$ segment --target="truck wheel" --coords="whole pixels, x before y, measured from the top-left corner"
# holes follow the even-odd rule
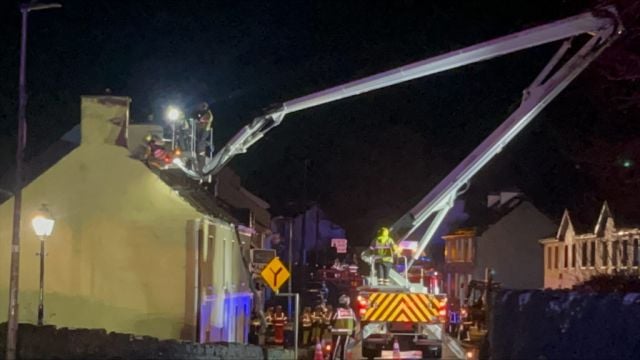
[[[362,356],[367,359],[370,360],[372,360],[381,356],[381,351],[382,350],[378,349],[365,348],[363,344],[362,349]]]
[[[422,352],[422,359],[440,359],[442,356],[442,347],[440,346],[435,350],[431,350],[429,346],[425,346],[418,349]]]

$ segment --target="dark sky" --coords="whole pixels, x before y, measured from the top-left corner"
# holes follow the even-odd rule
[[[343,1],[156,1],[63,1],[64,9],[31,14],[29,40],[29,155],[39,152],[79,121],[79,96],[112,89],[114,94],[131,96],[133,122],[144,122],[150,113],[160,118],[163,107],[171,103],[188,107],[204,100],[210,102],[216,118],[215,141],[220,145],[267,106],[337,84],[579,12],[585,6],[583,1]],[[346,227],[351,238],[366,239],[376,228],[401,216],[517,106],[521,93],[545,63],[554,48],[543,47],[288,116],[286,121],[247,154],[237,158],[231,166],[241,175],[246,186],[272,204],[274,215],[298,210],[304,200],[318,202],[336,222]],[[608,199],[629,218],[638,201],[631,199],[638,187],[637,175],[619,167],[619,159],[637,157],[637,107],[621,109],[613,99],[617,94],[638,90],[627,83],[614,85],[598,72],[610,64],[595,64],[546,110],[513,144],[476,178],[468,199],[475,204],[489,191],[517,185],[540,207],[556,218],[565,206],[589,217],[601,200]],[[11,3],[1,5],[0,94],[0,166],[11,165],[15,146],[19,13]]]

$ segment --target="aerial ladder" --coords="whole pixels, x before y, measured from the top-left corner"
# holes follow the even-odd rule
[[[520,106],[492,133],[412,209],[392,225],[391,230],[401,240],[414,236],[419,228],[429,220],[431,224],[421,236],[414,257],[410,260],[409,267],[418,258],[452,206],[455,199],[468,185],[471,178],[497,154],[554,98],[623,32],[623,27],[614,7],[605,7],[597,10],[536,27],[403,66],[288,101],[264,115],[257,117],[239,131],[199,169],[186,168],[180,158],[174,159],[174,164],[181,168],[187,175],[195,179],[211,178],[220,172],[235,156],[246,152],[268,132],[282,123],[286,115],[296,112],[419,78],[561,40],[565,41],[529,87],[524,90]],[[580,42],[581,35],[590,37]]]
[[[216,175],[237,155],[245,153],[269,131],[281,124],[285,118],[289,114],[408,81],[557,41],[564,40],[561,46],[528,88],[524,90],[520,106],[491,134],[412,209],[392,225],[391,230],[401,241],[415,235],[417,231],[428,219],[431,224],[421,236],[414,257],[410,261],[409,266],[418,258],[453,204],[456,197],[469,183],[470,179],[510,142],[523,128],[609,45],[622,33],[623,27],[613,6],[600,9],[526,30],[393,69],[285,102],[274,110],[256,118],[238,132],[199,169],[194,170],[185,168],[178,157],[174,163],[183,169],[187,175],[196,179],[209,178]],[[590,37],[581,42],[581,35]]]
[[[421,200],[414,207],[391,226],[392,235],[399,241],[417,237],[417,248],[412,258],[408,259],[404,275],[391,271],[390,276],[395,284],[387,289],[376,284],[374,279],[368,284],[374,286],[369,295],[377,291],[398,291],[402,293],[428,293],[422,284],[409,283],[406,270],[419,258],[457,198],[468,186],[471,179],[519,133],[529,124],[531,120],[595,59],[608,46],[623,32],[623,26],[614,7],[606,7],[505,36],[393,69],[285,102],[274,110],[256,118],[232,137],[230,141],[205,162],[203,168],[194,170],[185,166],[179,157],[173,163],[194,179],[210,179],[222,170],[236,155],[244,153],[268,132],[282,123],[286,115],[296,112],[401,83],[541,45],[562,41],[559,48],[539,74],[524,91],[519,107]],[[362,319],[364,323],[385,323],[385,319],[367,318],[365,309]]]

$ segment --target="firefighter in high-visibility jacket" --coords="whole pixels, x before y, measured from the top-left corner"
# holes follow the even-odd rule
[[[314,312],[313,312],[311,317],[312,319],[312,332],[311,337],[313,342],[318,342],[322,340],[322,327],[324,319],[323,314],[324,314],[323,309],[321,305],[317,305]]]
[[[274,341],[276,345],[284,345],[284,328],[287,322],[287,317],[282,308],[283,307],[278,305],[275,312],[273,316],[274,334]]]
[[[328,341],[332,339],[331,327],[334,313],[333,307],[329,304],[328,303],[324,310],[323,316],[322,333],[322,339]]]
[[[273,344],[274,342],[274,328],[273,324],[274,316],[274,309],[273,307],[269,307],[265,313],[265,319],[267,328],[266,329],[266,340],[267,344]]]
[[[344,360],[347,358],[347,345],[351,337],[355,334],[356,326],[356,317],[354,311],[349,307],[350,299],[346,294],[339,297],[339,306],[335,311],[332,320],[332,329],[331,327],[333,350],[331,360],[341,359]]]
[[[149,134],[145,136],[144,141],[146,146],[145,159],[148,166],[155,166],[153,167],[161,168],[166,165],[172,161],[171,153],[165,149],[165,148],[161,143],[161,139],[155,135]]]
[[[379,285],[389,285],[389,272],[393,265],[393,255],[399,253],[401,249],[396,245],[394,239],[389,234],[389,229],[383,226],[378,232],[376,237],[372,243],[371,247],[370,247],[374,255],[378,257],[375,264]]]
[[[313,319],[312,321],[312,316],[311,307],[305,307],[303,313],[301,317],[302,330],[302,334],[301,345],[303,346],[307,346],[311,345],[311,334]]]

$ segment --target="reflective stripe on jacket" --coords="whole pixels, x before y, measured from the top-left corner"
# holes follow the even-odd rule
[[[311,314],[303,314],[302,317],[302,326],[305,327],[311,327],[312,325],[312,318]]]
[[[393,254],[397,247],[397,246],[392,238],[388,236],[378,236],[374,241],[374,254],[378,256],[382,257],[382,261],[387,262],[393,262]]]
[[[332,333],[339,333],[352,334],[355,329],[356,321],[355,314],[352,309],[348,308],[338,308],[335,312],[333,316],[333,322]]]

